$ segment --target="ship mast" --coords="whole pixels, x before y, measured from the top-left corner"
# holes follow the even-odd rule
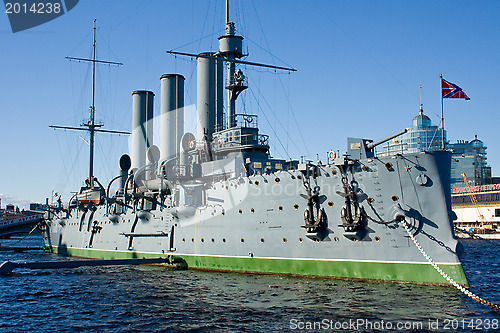
[[[120,66],[123,63],[100,60],[96,59],[96,19],[94,19],[93,30],[93,46],[92,59],[70,57],[66,57],[69,61],[73,60],[81,62],[92,62],[92,103],[90,107],[90,114],[88,122],[81,124],[82,127],[72,127],[51,125],[49,127],[57,129],[84,130],[89,132],[89,176],[88,180],[90,188],[94,188],[94,154],[95,132],[103,132],[115,134],[130,134],[129,132],[109,130],[103,130],[99,128],[103,126],[103,124],[95,124],[95,98],[96,76],[96,64],[101,63]]]
[[[94,19],[93,34],[93,42],[92,73],[92,104],[90,108],[90,117],[89,121],[87,125],[89,129],[89,134],[90,138],[89,143],[89,177],[90,187],[93,188],[93,174],[94,152],[94,145],[95,129],[103,125],[96,125],[95,122],[95,80],[96,58],[96,19]]]
[[[241,58],[245,55],[242,52],[242,43],[243,37],[235,35],[235,26],[234,22],[230,22],[229,13],[229,0],[226,0],[226,17],[225,36],[220,37],[219,49],[219,53],[223,55],[227,60],[226,64],[227,68],[227,128],[231,128],[236,126],[236,100],[239,94],[248,87],[244,85],[244,75],[240,72],[238,80],[235,75],[235,64],[234,60]]]

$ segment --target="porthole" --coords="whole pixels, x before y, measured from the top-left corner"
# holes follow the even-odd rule
[[[315,241],[318,243],[320,243],[320,240],[316,238]]]
[[[226,240],[224,237],[222,240],[225,244]]]
[[[380,237],[376,236],[375,239],[376,242],[379,242],[380,241]]]
[[[240,214],[242,214],[242,210],[240,208],[239,213]]]
[[[251,212],[254,213],[255,212],[254,208],[251,208]]]
[[[283,238],[283,242],[286,243],[287,241],[287,239],[285,238]]]
[[[338,237],[334,237],[334,241],[337,242],[339,242],[339,238]]]
[[[255,185],[258,186],[259,185],[259,181],[255,181]]]
[[[278,209],[280,210],[278,211],[280,211],[284,210],[283,209],[282,205],[281,207],[280,205]]]
[[[227,189],[225,190],[228,190],[228,186],[224,187]]]
[[[392,163],[388,162],[385,164],[385,166],[388,170],[392,169],[393,166]]]
[[[192,238],[192,242],[194,242],[194,238]]]
[[[295,204],[294,207],[295,210],[298,210],[299,206],[298,204]]]
[[[264,239],[262,237],[260,240],[261,243],[264,243]]]
[[[243,243],[244,243],[244,239],[242,238],[239,240]]]
[[[391,201],[397,202],[399,199],[399,197],[395,195],[393,195],[391,199],[393,200]]]
[[[328,206],[332,207],[333,206],[333,202],[331,201],[329,201],[328,204]]]
[[[303,238],[299,238],[299,242],[302,243],[303,243]]]
[[[275,178],[275,182],[278,183],[280,182],[280,178]]]
[[[332,171],[332,175],[335,176],[337,174],[337,170],[333,169]]]
[[[215,240],[214,239],[213,237],[211,240],[213,244]]]
[[[301,180],[302,178],[301,174],[300,176],[299,174],[297,177],[298,180]]]
[[[204,239],[202,237],[201,240],[202,244],[204,241]]]
[[[363,171],[366,172],[368,171],[368,167],[365,165],[363,165],[362,168]]]
[[[185,238],[183,238],[182,241],[185,242]]]
[[[370,197],[367,199],[367,200],[369,204],[372,204],[374,202],[374,198]]]

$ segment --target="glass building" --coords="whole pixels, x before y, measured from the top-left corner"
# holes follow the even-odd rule
[[[492,184],[491,167],[487,165],[486,148],[482,141],[478,139],[476,134],[475,139],[471,141],[459,140],[457,143],[451,144],[446,141],[446,130],[444,130],[444,137],[446,148],[452,152],[451,173],[451,189],[466,186],[461,175],[465,174],[472,187],[473,186]],[[398,154],[413,153],[424,151],[440,150],[442,146],[442,131],[440,127],[432,125],[430,118],[423,113],[422,105],[420,105],[419,114],[413,119],[411,127],[407,128],[407,132],[392,140],[382,146],[382,151],[377,153],[378,156],[389,156]]]
[[[451,181],[452,187],[466,187],[461,173],[465,174],[471,186],[491,184],[491,167],[487,165],[486,148],[481,140],[477,139],[477,134],[474,140],[470,141],[459,140],[458,142],[447,146],[452,152],[451,177]]]
[[[428,116],[424,115],[422,105],[421,103],[419,113],[413,120],[411,127],[407,128],[407,132],[392,140],[388,143],[382,146],[382,151],[376,154],[380,156],[388,156],[398,154],[411,153],[441,149],[442,145],[442,131],[440,127],[432,125],[431,120]],[[446,142],[446,129],[444,132],[445,144]]]

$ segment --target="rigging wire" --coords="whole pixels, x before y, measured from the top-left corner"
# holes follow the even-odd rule
[[[254,86],[255,86],[259,94],[264,101],[271,112],[271,113],[277,121],[277,124],[286,132],[286,136],[289,137],[290,140],[293,145],[297,150],[299,152],[301,151],[297,144],[295,142],[292,138],[287,130],[284,126],[282,122],[280,122],[278,117],[273,110],[265,97],[260,90],[259,85],[255,84]],[[267,116],[264,111],[260,106],[260,103],[253,93],[253,89],[249,89],[254,97],[260,109],[266,118],[268,120]],[[269,120],[268,122],[269,124],[275,134],[277,139],[279,140],[279,138],[274,129],[274,128]],[[290,157],[287,150],[284,152]],[[253,82],[253,78],[251,81],[249,77],[249,81]],[[307,155],[310,155],[309,151]]]
[[[250,89],[250,91],[256,102],[258,107],[261,111],[275,136],[278,141],[283,149],[284,153],[286,154],[287,158],[291,160],[291,158],[280,139],[266,114],[261,106],[259,101],[255,95],[252,89]],[[269,103],[268,105],[267,99],[266,101],[264,97],[264,101],[265,101],[267,106],[270,108]]]
[[[304,138],[301,128],[298,123],[290,103],[289,96],[286,91],[280,76],[278,76],[283,91],[291,114],[297,127],[298,132],[303,144],[307,154],[311,154],[310,153],[308,149],[308,146]],[[264,30],[257,11],[254,1],[252,0],[252,4],[255,12],[256,13],[257,21],[261,30],[262,35],[266,44],[267,48],[270,49],[269,43],[264,32]],[[274,60],[275,57],[269,52],[271,54],[274,66],[276,64]],[[302,150],[298,149],[299,153]],[[286,132],[288,133],[288,129]]]

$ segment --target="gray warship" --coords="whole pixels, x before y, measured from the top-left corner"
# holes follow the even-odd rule
[[[94,259],[167,258],[169,267],[208,270],[403,282],[444,285],[449,283],[422,254],[422,248],[446,274],[462,286],[468,285],[458,254],[461,248],[453,232],[450,186],[450,151],[432,151],[387,157],[377,156],[375,147],[403,133],[398,133],[378,141],[348,137],[346,154],[339,156],[333,151],[328,152],[328,163],[289,161],[270,157],[269,135],[260,134],[257,115],[236,113],[238,95],[248,87],[246,78],[239,65],[263,66],[284,70],[293,69],[248,62],[242,52],[243,37],[237,35],[226,4],[225,34],[219,37],[219,51],[196,54],[172,53],[197,58],[197,133],[184,132],[184,77],[178,73],[161,75],[161,137],[157,146],[152,143],[154,92],[140,90],[133,93],[133,113],[130,156],[125,154],[119,159],[120,173],[105,186],[94,176],[93,159],[94,133],[102,130],[94,123],[95,109],[92,103],[90,120],[84,129],[90,132],[90,168],[86,185],[65,205],[54,206],[46,213],[43,234],[47,248],[58,254]],[[94,42],[93,67],[96,63]]]

